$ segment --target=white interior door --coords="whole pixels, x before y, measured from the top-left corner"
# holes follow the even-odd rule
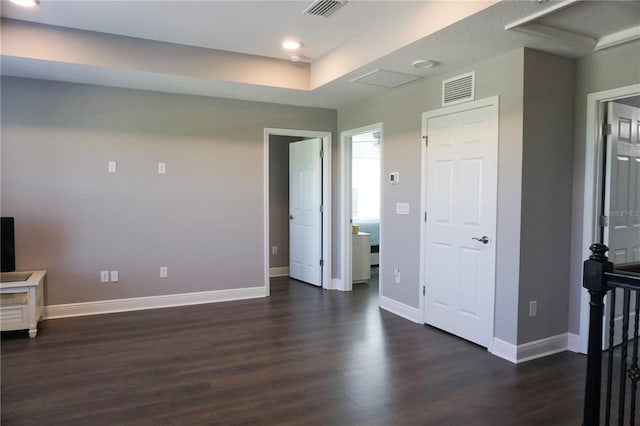
[[[640,262],[640,108],[613,102],[609,102],[607,113],[607,121],[612,131],[606,138],[606,159],[604,213],[607,219],[603,231],[603,242],[609,247],[608,258],[616,264]],[[621,343],[622,319],[622,291],[618,290],[616,294],[614,345]],[[604,347],[608,347],[609,334],[610,304],[608,296],[605,320]],[[636,311],[632,300],[631,311]]]
[[[322,214],[321,210],[322,198],[322,160],[321,156],[322,140],[315,138],[289,144],[289,194],[290,224],[289,228],[290,250],[290,277],[302,281],[318,286],[322,286],[322,268],[321,264],[322,244]]]
[[[426,125],[428,138],[427,159],[427,185],[426,204],[427,208],[426,237],[425,281],[426,291],[424,309],[424,322],[488,348],[493,336],[494,300],[495,283],[497,176],[498,117],[497,104],[485,107],[427,119]]]

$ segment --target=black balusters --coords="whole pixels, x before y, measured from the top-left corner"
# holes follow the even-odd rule
[[[584,263],[584,272],[583,285],[590,293],[590,317],[585,398],[583,425],[600,425],[600,415],[602,344],[604,297],[610,290],[608,301],[610,312],[608,320],[609,335],[608,342],[608,363],[607,368],[604,425],[610,425],[612,414],[612,406],[617,406],[617,424],[621,426],[625,424],[625,417],[628,412],[630,425],[636,425],[636,410],[640,377],[640,369],[638,365],[638,350],[640,343],[640,263],[618,265],[614,271],[612,263],[607,260],[606,253],[608,248],[601,244],[593,244],[590,248],[593,254]],[[621,345],[616,348],[616,289],[621,289],[623,293],[622,308],[622,328],[620,335]],[[619,372],[614,364],[617,352],[620,354]],[[635,302],[632,324],[631,301]],[[634,328],[630,339],[630,327]],[[627,399],[631,400],[627,411]],[[617,386],[618,393],[613,392]]]
[[[607,260],[606,253],[609,249],[601,244],[594,244],[589,247],[593,254],[584,263],[583,285],[588,291],[590,295],[590,316],[588,342],[587,369],[587,375],[585,391],[584,415],[583,422],[584,426],[595,426],[599,424],[600,414],[601,379],[602,352],[601,348],[602,342],[604,297],[609,289],[604,280],[604,273],[613,270],[613,264]]]
[[[628,373],[631,381],[631,391],[630,424],[635,425],[635,415],[637,392],[638,382],[640,379],[640,371],[638,365],[638,349],[639,331],[640,309],[640,291],[636,291],[634,325],[634,339],[632,363]]]

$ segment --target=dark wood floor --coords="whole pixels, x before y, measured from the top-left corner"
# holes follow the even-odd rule
[[[273,280],[271,298],[46,321],[42,323],[37,339],[31,340],[23,333],[2,333],[1,425],[197,425],[201,424],[384,425],[580,425],[586,358],[572,353],[563,353],[517,366],[489,354],[486,350],[432,328],[412,323],[377,308],[377,286],[357,285],[352,293],[330,292],[283,278]]]

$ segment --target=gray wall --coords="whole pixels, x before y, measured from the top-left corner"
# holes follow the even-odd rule
[[[56,304],[259,286],[263,285],[264,262],[263,195],[264,127],[335,131],[337,111],[250,102],[13,78],[2,78],[2,104],[1,215],[16,217],[17,268],[21,269],[44,268],[49,270],[46,304]],[[99,284],[99,270],[120,270],[120,282],[116,284]],[[108,160],[118,161],[118,174],[107,174]],[[157,175],[157,162],[167,162],[167,175]],[[159,279],[159,266],[169,266],[169,279]]]
[[[567,317],[569,290],[572,168],[575,61],[533,50],[525,49],[524,96],[522,206],[518,324],[518,343],[525,343],[567,332]],[[529,303],[533,300],[537,301],[537,315],[529,318]]]
[[[476,70],[476,99],[500,95],[498,211],[498,256],[496,286],[496,337],[516,344],[518,298],[522,156],[522,122],[524,49],[519,49],[484,62],[446,74],[420,80],[358,103],[338,108],[338,125],[340,132],[383,121],[383,140],[382,149],[383,177],[394,170],[400,172],[400,185],[392,186],[385,182],[382,207],[384,225],[382,229],[382,269],[383,295],[402,303],[417,308],[419,304],[420,187],[421,113],[441,108],[441,84],[443,79]],[[403,216],[395,214],[395,202],[409,202],[411,215]],[[400,267],[402,280],[400,284],[394,284],[393,271],[394,267]]]
[[[587,94],[617,88],[640,83],[640,40],[603,50],[577,60],[575,107],[575,133],[573,173],[571,247],[571,283],[569,299],[569,332],[578,334],[580,321],[580,300],[583,253],[582,252],[582,239],[584,192]]]

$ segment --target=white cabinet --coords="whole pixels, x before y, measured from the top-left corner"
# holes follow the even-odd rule
[[[2,273],[0,285],[0,325],[2,331],[28,329],[30,338],[35,338],[37,333],[37,325],[43,314],[43,289],[46,273],[45,269],[36,271],[12,272]]]
[[[370,234],[368,233],[359,232],[358,234],[352,234],[352,283],[360,283],[367,282],[370,278],[371,269],[370,262]]]

